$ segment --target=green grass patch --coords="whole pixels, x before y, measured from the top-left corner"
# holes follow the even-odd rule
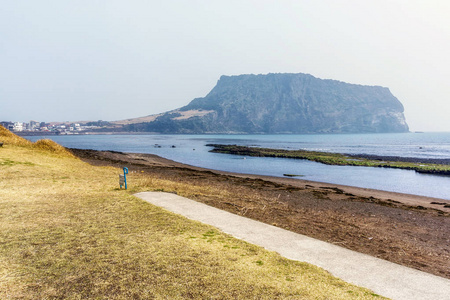
[[[15,165],[20,164],[31,166],[33,166],[36,164],[29,162],[21,162],[15,161],[8,159],[0,159],[0,166],[11,166]]]

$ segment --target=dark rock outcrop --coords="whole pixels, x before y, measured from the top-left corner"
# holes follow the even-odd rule
[[[166,133],[356,133],[407,132],[408,128],[403,113],[403,107],[399,100],[392,95],[388,88],[377,86],[367,86],[351,84],[333,80],[322,80],[306,74],[270,74],[266,75],[254,75],[222,76],[216,85],[206,97],[194,99],[186,106],[158,117],[153,122],[127,125],[126,129],[133,131],[148,131]]]

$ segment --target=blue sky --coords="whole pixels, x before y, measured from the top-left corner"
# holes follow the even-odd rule
[[[357,84],[386,86],[405,105],[405,114],[411,130],[434,131],[450,131],[450,83],[450,1],[379,0],[375,1],[325,0],[308,1],[226,0],[197,1],[193,0],[153,1],[81,0],[51,1],[5,0],[0,7],[0,120],[25,121],[33,120],[46,121],[117,120],[164,112],[185,105],[194,98],[205,96],[214,86],[221,75],[280,73],[308,73],[320,78],[338,80]]]

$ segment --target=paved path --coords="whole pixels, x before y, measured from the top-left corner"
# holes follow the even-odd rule
[[[415,299],[450,300],[450,280],[406,267],[353,251],[341,247],[243,217],[173,194],[156,192],[145,192],[136,194],[139,198],[178,214],[216,227],[222,231],[240,239],[276,252],[289,259],[306,262],[321,267],[337,277],[354,284],[368,288],[378,294],[395,299]]]

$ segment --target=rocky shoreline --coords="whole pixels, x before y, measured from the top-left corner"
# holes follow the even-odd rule
[[[420,163],[433,164],[450,165],[450,159],[428,158],[409,157],[391,156],[369,155],[371,154],[343,154],[350,157],[359,158],[363,158],[371,160],[387,161],[398,162]]]
[[[450,159],[434,159],[392,156],[385,156],[361,154],[345,154],[324,152],[304,150],[292,150],[252,147],[236,145],[214,144],[207,145],[214,148],[209,152],[237,155],[261,157],[287,158],[294,159],[303,159],[331,165],[342,165],[355,166],[374,167],[413,170],[419,173],[423,173],[437,175],[450,175]]]

